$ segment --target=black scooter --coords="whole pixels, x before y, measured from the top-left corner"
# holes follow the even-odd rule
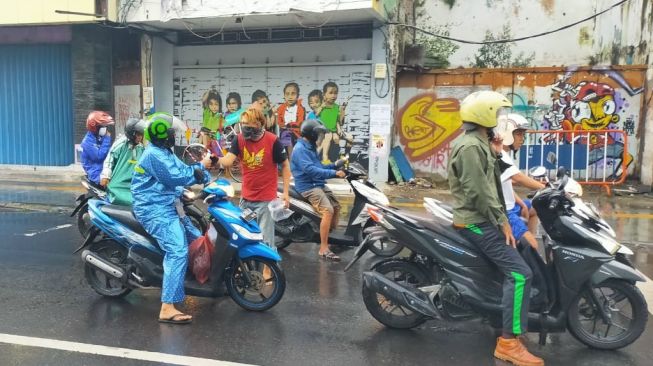
[[[646,280],[626,256],[633,253],[615,240],[613,231],[594,209],[582,202],[580,185],[567,175],[559,173],[557,182],[537,192],[533,198],[533,205],[547,234],[544,239],[546,264],[533,248],[522,243],[521,254],[533,271],[530,310],[528,317],[528,330],[540,333],[540,343],[545,344],[547,332],[564,332],[566,328],[581,342],[592,348],[613,350],[627,346],[639,338],[646,326],[648,315],[647,302],[635,284]],[[501,300],[503,276],[499,270],[470,242],[456,232],[446,214],[425,219],[389,208],[370,208],[371,217],[391,235],[412,251],[409,258],[393,258],[377,262],[370,271],[364,272],[362,293],[364,302],[371,315],[386,326],[394,328],[414,328],[429,319],[461,320],[479,316],[487,318],[494,327],[500,328],[502,316]],[[364,241],[357,250],[347,269],[361,257],[369,245],[369,241]]]
[[[355,197],[353,205],[350,210],[347,225],[345,231],[335,230],[329,234],[329,243],[344,246],[357,246],[364,240],[365,236],[364,230],[377,224],[369,218],[367,207],[373,206],[389,206],[389,201],[386,195],[378,189],[374,183],[366,178],[368,173],[359,163],[354,162],[347,165],[344,170],[346,174],[345,178],[350,185]],[[294,213],[288,218],[275,223],[275,243],[278,249],[284,248],[294,242],[320,242],[319,229],[321,218],[321,214],[314,209],[307,199],[294,189],[291,184],[290,191],[290,209]],[[377,255],[387,257],[394,256],[402,250],[402,246],[386,237],[371,242],[369,249]],[[283,185],[279,184],[278,193],[280,198],[283,191]]]

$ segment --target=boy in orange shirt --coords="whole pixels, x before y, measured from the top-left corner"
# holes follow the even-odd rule
[[[302,122],[305,120],[306,112],[304,108],[301,104],[301,99],[298,98],[299,94],[299,87],[297,83],[292,82],[284,85],[284,99],[285,103],[279,106],[277,110],[277,122],[279,129],[279,138],[282,144],[288,150],[288,156],[291,156],[294,143],[299,136],[299,128]]]

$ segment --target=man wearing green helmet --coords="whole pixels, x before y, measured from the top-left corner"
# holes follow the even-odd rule
[[[502,336],[498,338],[494,353],[494,357],[520,365],[539,366],[544,364],[543,360],[529,353],[518,337],[526,331],[532,271],[519,254],[506,214],[500,181],[501,172],[498,162],[498,157],[490,145],[499,114],[506,113],[511,104],[504,95],[491,91],[473,92],[462,101],[460,111],[465,133],[454,145],[449,159],[448,178],[451,192],[455,201],[453,217],[454,225],[462,236],[475,245],[494,263],[504,275],[502,303],[503,313],[503,329]]]
[[[146,231],[156,239],[159,246],[165,253],[163,264],[164,271],[161,298],[162,304],[158,321],[176,324],[185,324],[191,322],[192,317],[176,309],[175,304],[185,300],[184,282],[188,261],[188,244],[202,234],[193,226],[189,218],[183,214],[183,208],[180,201],[184,186],[209,182],[210,176],[206,168],[212,164],[208,155],[202,162],[188,166],[173,154],[176,136],[182,136],[186,129],[186,125],[177,118],[165,113],[156,113],[149,118],[145,136],[151,143],[147,146],[136,167],[132,180],[133,212]]]

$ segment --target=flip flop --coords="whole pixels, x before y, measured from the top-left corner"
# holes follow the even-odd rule
[[[162,323],[177,324],[188,324],[192,322],[192,318],[186,319],[178,319],[178,318],[183,316],[187,316],[187,314],[182,313],[178,313],[168,318],[160,318],[159,317],[158,322]]]
[[[337,262],[341,261],[341,258],[337,255],[331,251],[328,251],[326,252],[318,255],[323,259],[324,259],[328,261],[332,261]]]

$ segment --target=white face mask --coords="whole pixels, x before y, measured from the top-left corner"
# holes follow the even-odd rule
[[[98,131],[98,135],[102,137],[106,135],[107,131],[107,127],[100,127]]]

